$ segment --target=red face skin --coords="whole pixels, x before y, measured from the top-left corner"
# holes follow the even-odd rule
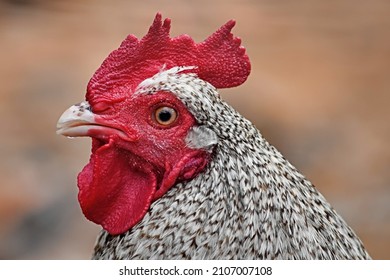
[[[79,202],[86,217],[95,223],[100,224],[111,234],[120,234],[126,232],[143,218],[153,201],[161,197],[175,184],[183,180],[188,180],[196,176],[206,166],[210,155],[206,151],[194,149],[187,147],[185,139],[190,129],[196,124],[195,120],[182,103],[170,93],[164,92],[159,92],[151,95],[134,95],[127,99],[113,103],[95,103],[90,99],[95,124],[99,125],[88,130],[87,135],[93,137],[92,153],[90,161],[78,176],[79,196]],[[169,124],[161,124],[156,117],[156,110],[162,107],[170,107],[176,111],[176,119]]]

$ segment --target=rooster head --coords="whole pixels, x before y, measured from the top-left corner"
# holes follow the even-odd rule
[[[92,137],[92,153],[89,162],[78,175],[79,201],[84,215],[90,220],[100,225],[111,234],[116,235],[126,232],[141,220],[147,212],[152,202],[164,195],[172,186],[181,181],[192,179],[204,169],[212,157],[213,147],[218,143],[218,136],[198,119],[178,97],[179,93],[204,86],[211,89],[233,87],[239,85],[245,81],[250,71],[250,63],[239,38],[233,37],[231,30],[236,22],[229,21],[203,42],[197,44],[187,34],[170,39],[170,19],[163,20],[158,13],[149,31],[141,40],[130,34],[118,48],[107,57],[88,83],[85,101],[72,106],[62,114],[57,125],[57,133],[70,137],[87,136]]]

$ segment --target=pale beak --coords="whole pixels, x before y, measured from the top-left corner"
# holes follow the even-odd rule
[[[129,141],[135,141],[135,135],[128,135],[121,129],[110,124],[102,118],[92,112],[89,104],[86,100],[82,102],[74,105],[67,109],[60,117],[57,123],[57,134],[58,134],[70,137],[79,137],[88,136],[97,138],[106,139],[113,135],[117,135],[123,139]]]
[[[90,111],[90,107],[87,101],[82,102],[74,105],[67,109],[60,117],[57,123],[57,133],[65,136],[74,137],[85,136],[89,136],[88,131],[92,126],[96,125],[94,114]]]

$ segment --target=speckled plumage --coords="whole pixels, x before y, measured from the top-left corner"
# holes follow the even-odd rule
[[[179,183],[152,204],[148,212],[141,221],[126,233],[113,236],[102,230],[95,247],[94,259],[370,259],[359,239],[352,230],[308,180],[301,174],[271,145],[262,136],[252,123],[244,118],[230,106],[222,100],[214,87],[193,74],[180,73],[185,68],[175,67],[159,73],[139,85],[135,94],[153,94],[159,91],[169,91],[186,105],[197,121],[198,125],[187,138],[188,145],[211,150],[212,158],[205,170],[192,180]]]

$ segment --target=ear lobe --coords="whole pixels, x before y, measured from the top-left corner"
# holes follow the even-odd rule
[[[215,132],[209,128],[204,125],[199,125],[201,126],[195,126],[191,128],[186,137],[186,143],[188,147],[195,149],[202,149],[210,152],[213,148],[218,142],[218,138]]]
[[[154,196],[153,201],[161,197],[175,184],[181,181],[185,180],[189,180],[193,178],[201,172],[206,166],[210,158],[210,154],[203,150],[195,150],[190,152],[181,159],[173,166],[170,166],[167,162],[165,165],[165,173],[162,181]]]

